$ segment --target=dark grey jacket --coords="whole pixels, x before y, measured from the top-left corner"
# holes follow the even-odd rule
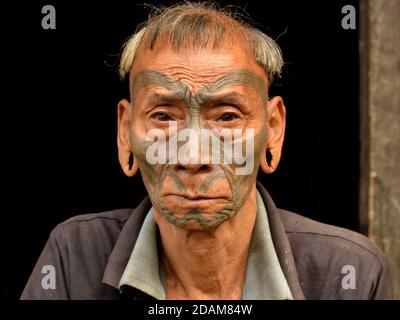
[[[258,183],[257,187],[264,201],[268,216],[274,246],[284,274],[295,299],[392,299],[392,288],[386,260],[379,248],[363,235],[341,228],[319,223],[293,213],[276,208],[271,198],[262,185]],[[60,224],[52,231],[45,247],[22,294],[20,299],[151,299],[145,293],[129,287],[121,293],[117,288],[118,284],[134,246],[142,224],[151,204],[147,196],[136,209],[123,209],[103,213],[83,215],[72,218]],[[41,269],[47,265],[55,266],[56,288],[43,289],[42,280],[48,271]],[[353,270],[355,277],[355,288],[349,287],[349,275]]]

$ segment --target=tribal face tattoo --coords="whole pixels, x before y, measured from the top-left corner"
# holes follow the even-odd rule
[[[151,68],[147,67],[135,72],[131,79],[131,105],[129,141],[146,187],[153,205],[171,223],[181,228],[196,229],[212,229],[233,216],[241,209],[248,197],[255,183],[261,155],[265,149],[267,141],[267,78],[247,68],[230,68],[207,78],[207,81],[194,81],[177,74],[173,68]],[[150,164],[146,158],[146,152],[154,142],[146,139],[146,132],[155,128],[165,132],[167,139],[177,139],[168,135],[168,130],[173,120],[178,130],[191,129],[197,132],[203,129],[215,130],[234,129],[254,129],[253,151],[250,156],[254,164],[253,171],[246,175],[237,175],[235,170],[247,164],[203,163],[177,163],[172,161],[169,152],[166,163]],[[242,136],[243,150],[247,138]],[[221,143],[221,153],[224,153],[223,143]],[[182,140],[177,146],[183,145]]]

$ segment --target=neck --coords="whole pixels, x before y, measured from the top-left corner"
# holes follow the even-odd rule
[[[246,274],[248,254],[256,217],[256,190],[255,184],[247,200],[241,209],[231,218],[212,230],[189,230],[177,227],[168,222],[159,212],[155,213],[155,220],[158,225],[161,235],[163,251],[163,260],[165,269],[167,288],[167,299],[241,299]]]

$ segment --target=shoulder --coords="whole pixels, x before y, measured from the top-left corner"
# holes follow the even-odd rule
[[[114,243],[124,225],[133,211],[133,209],[118,209],[115,210],[97,213],[78,215],[68,219],[65,221],[57,225],[52,231],[50,235],[50,240],[54,240],[61,243],[80,244],[80,245],[89,244],[92,240],[97,243],[112,242]]]
[[[375,243],[362,234],[343,228],[318,222],[285,210],[279,210],[295,261],[296,267],[303,290],[307,298],[320,299],[358,299],[391,298],[391,287],[387,261],[385,255]],[[354,286],[347,290],[348,286],[342,282],[348,280],[348,275],[354,276]]]
[[[107,211],[103,212],[79,215],[72,217],[61,223],[62,226],[67,228],[70,227],[72,228],[81,225],[93,225],[100,224],[98,225],[120,224],[124,224],[134,209],[117,209],[115,210]]]
[[[295,213],[284,210],[280,210],[282,219],[286,233],[289,237],[300,238],[311,241],[316,242],[315,245],[319,242],[324,245],[328,243],[334,245],[334,249],[339,250],[345,249],[350,250],[350,249],[371,256],[381,255],[382,253],[378,246],[365,236],[359,233],[343,228],[318,222]]]

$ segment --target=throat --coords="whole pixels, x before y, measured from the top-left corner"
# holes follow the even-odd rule
[[[161,215],[155,216],[160,230],[162,249],[162,257],[165,270],[167,299],[241,299],[246,276],[248,255],[256,218],[256,195],[250,194],[249,200],[236,215],[212,230],[186,230],[175,226],[163,220]]]
[[[212,258],[215,261],[221,261],[220,257],[212,257],[207,261],[200,259],[192,262],[192,268],[189,269],[177,267],[175,264],[166,262],[166,285],[167,299],[188,299],[195,300],[200,299],[205,300],[210,299],[214,300],[229,299],[241,299],[246,275],[247,256],[241,261],[239,260],[221,263],[216,268],[216,263],[212,263]]]

